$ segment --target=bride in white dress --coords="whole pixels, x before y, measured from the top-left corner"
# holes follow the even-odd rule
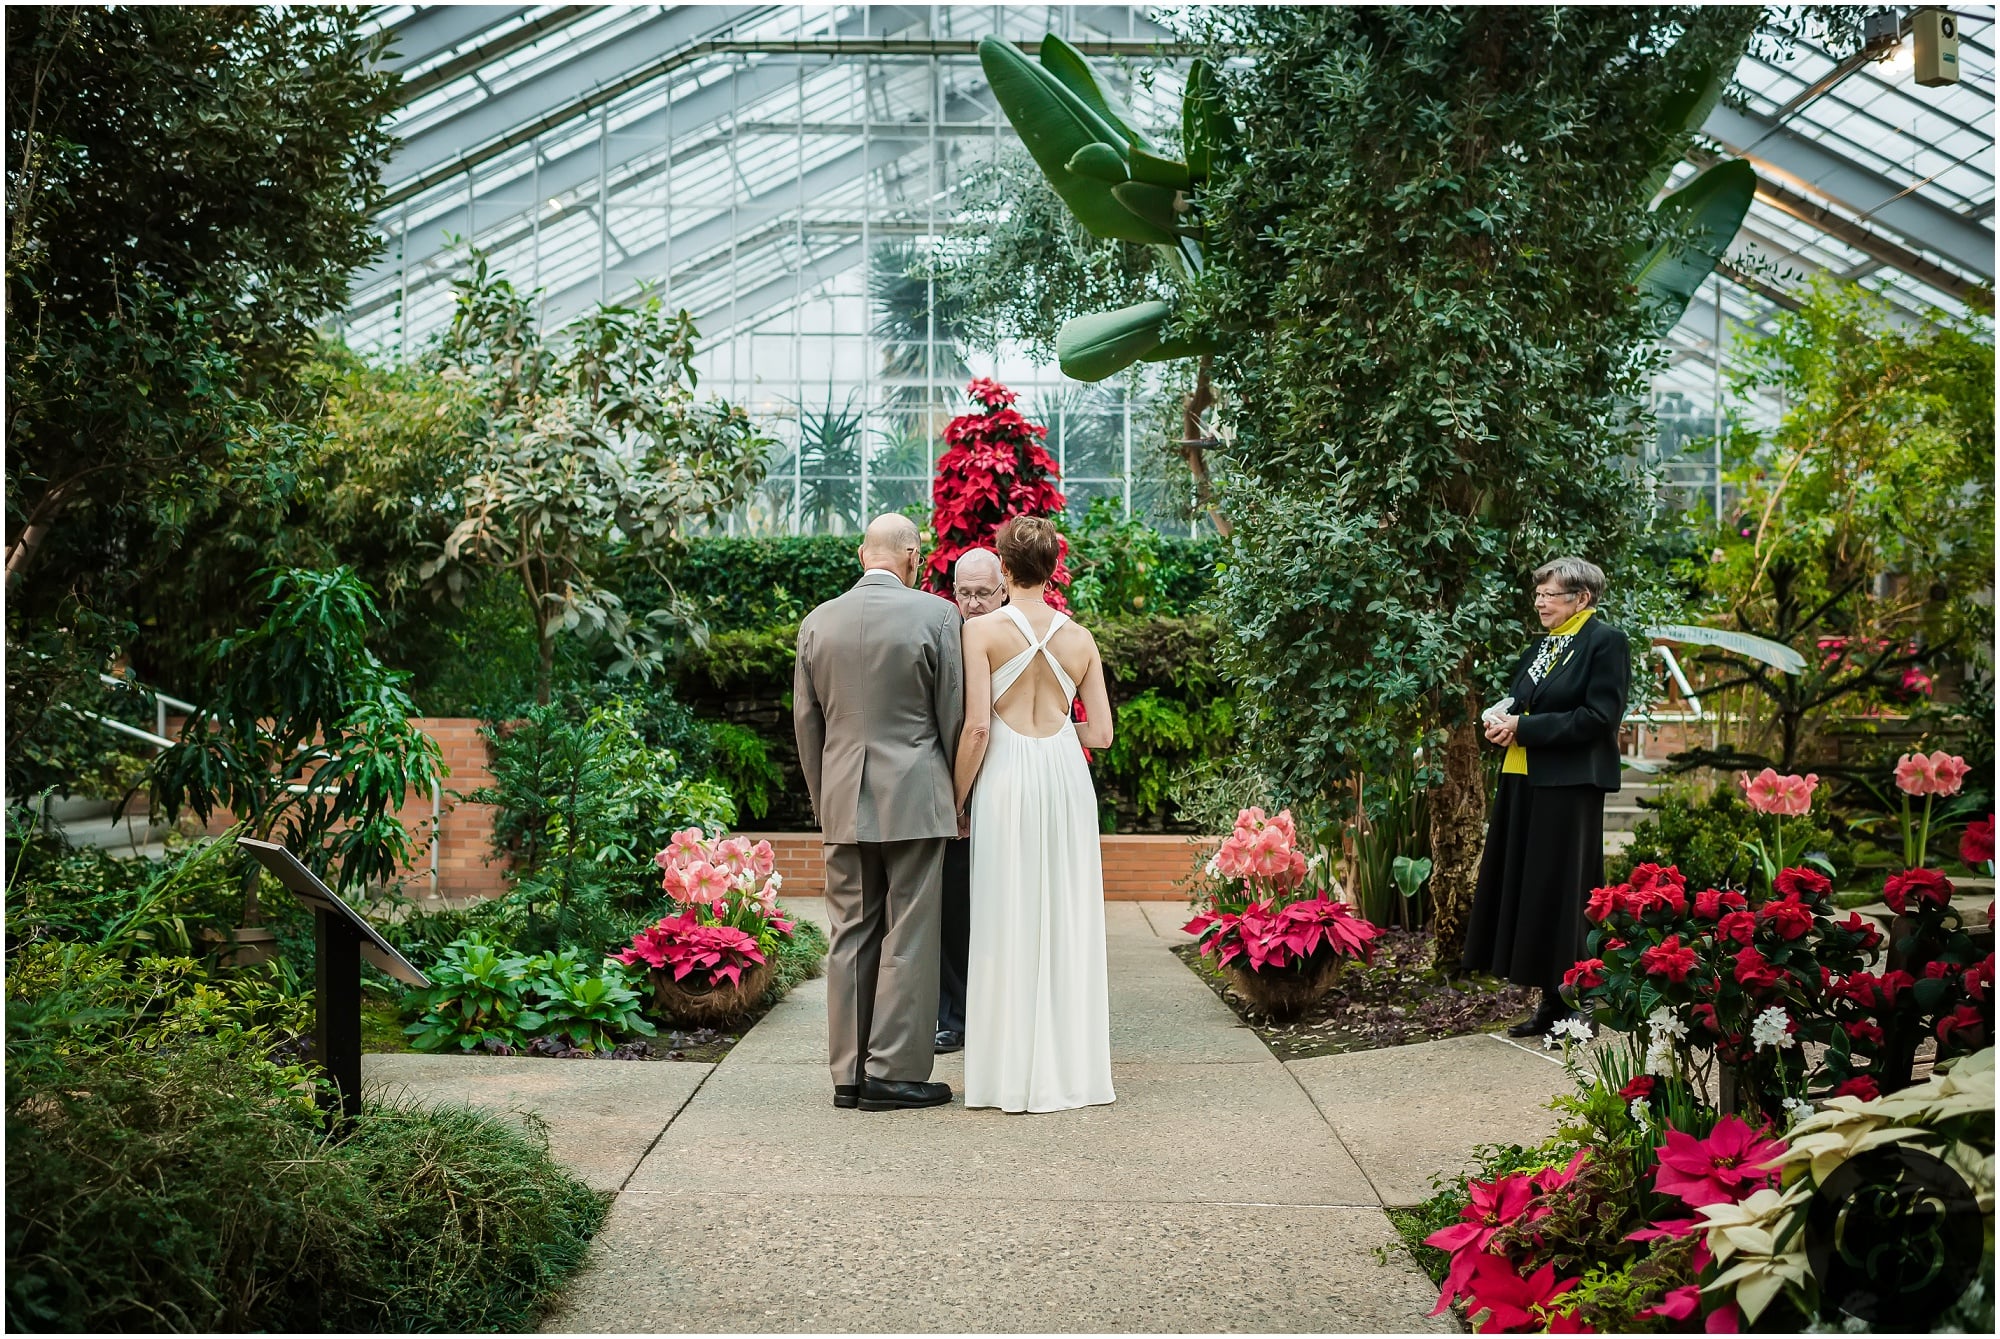
[[[965,624],[966,718],[957,758],[956,797],[963,825],[970,799],[971,869],[970,942],[965,1035],[965,1106],[1043,1113],[1112,1102],[1103,898],[1096,800],[1083,749],[1110,745],[1112,715],[1097,646],[1088,632],[1046,604],[1042,595],[1060,552],[1056,527],[1042,518],[1018,517],[1002,526],[996,542],[1012,602]],[[1070,717],[1079,682],[1087,721],[1080,727]]]

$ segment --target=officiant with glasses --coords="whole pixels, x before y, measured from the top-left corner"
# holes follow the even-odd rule
[[[942,955],[935,1051],[940,1054],[958,1052],[964,1046],[970,929],[970,841],[963,835],[947,843],[943,869]],[[1007,603],[1007,590],[999,558],[992,550],[977,547],[966,550],[954,563],[951,580],[953,596],[963,617],[968,620],[990,613]]]
[[[1561,979],[1585,947],[1583,907],[1589,891],[1603,883],[1603,818],[1606,794],[1620,790],[1619,730],[1626,710],[1631,673],[1628,638],[1598,614],[1606,582],[1602,569],[1579,557],[1559,557],[1534,572],[1534,608],[1545,633],[1525,650],[1510,677],[1509,696],[1483,714],[1485,739],[1506,751],[1486,838],[1463,962],[1466,968],[1542,989],[1539,1007],[1530,1019],[1508,1030],[1516,1037],[1542,1035],[1572,1011],[1560,995]]]

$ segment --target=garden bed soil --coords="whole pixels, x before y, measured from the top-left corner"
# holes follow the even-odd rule
[[[1382,932],[1372,964],[1351,963],[1331,991],[1297,1017],[1280,1025],[1253,1007],[1228,984],[1211,960],[1203,958],[1192,943],[1173,950],[1283,1061],[1409,1044],[1492,1030],[1523,1018],[1535,1005],[1539,992],[1475,976],[1451,980],[1429,967],[1434,942],[1427,933],[1391,929]]]

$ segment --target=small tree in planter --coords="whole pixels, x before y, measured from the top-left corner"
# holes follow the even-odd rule
[[[952,567],[966,549],[992,546],[999,526],[1014,515],[1055,516],[1066,502],[1058,488],[1059,466],[1041,444],[1048,430],[1028,420],[1011,407],[1018,398],[1012,390],[982,377],[969,382],[966,393],[981,409],[953,419],[945,428],[946,453],[939,460],[933,487],[935,548],[925,566],[925,588],[950,598]],[[1046,596],[1053,607],[1066,608],[1062,592],[1071,577],[1060,557]]]
[[[663,871],[662,886],[677,909],[634,935],[632,946],[617,956],[626,964],[650,969],[658,1013],[678,1023],[691,1026],[712,1025],[741,1015],[754,1006],[770,986],[778,943],[793,934],[793,923],[782,915],[776,901],[781,882],[770,843],[735,837],[709,842],[699,827],[678,831],[655,859]]]
[[[1304,854],[1289,810],[1270,817],[1254,806],[1240,811],[1235,828],[1206,868],[1214,883],[1206,897],[1208,907],[1183,928],[1195,936],[1203,956],[1213,957],[1236,990],[1265,1013],[1278,1018],[1294,1016],[1330,990],[1342,966],[1353,958],[1368,959],[1380,930],[1330,894],[1338,891],[1325,883],[1323,853]]]

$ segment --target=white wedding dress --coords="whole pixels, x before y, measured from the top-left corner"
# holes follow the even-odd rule
[[[993,713],[989,747],[971,797],[970,943],[965,1040],[965,1105],[1017,1112],[1046,1112],[1114,1102],[1109,1052],[1107,974],[1101,863],[1094,789],[1080,743],[1069,721],[1054,735],[1039,737],[1017,734],[998,714],[997,705],[1040,655],[1052,669],[1066,701],[1074,699],[1075,685],[1047,645],[1066,617],[1058,612],[1046,636],[1038,640],[1019,609],[1003,607],[1030,644],[992,674]]]

